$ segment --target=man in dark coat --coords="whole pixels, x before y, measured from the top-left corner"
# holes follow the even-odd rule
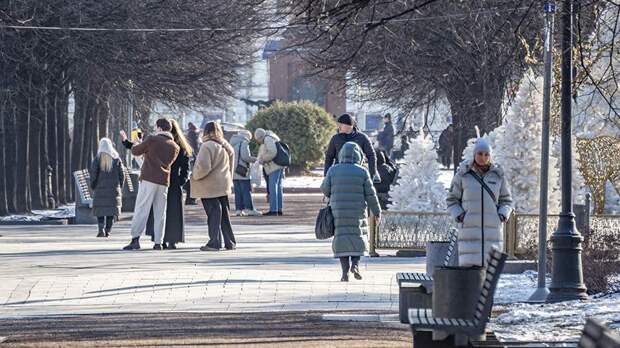
[[[368,164],[369,172],[374,182],[380,182],[380,177],[376,170],[376,158],[374,149],[368,137],[363,132],[358,132],[353,119],[349,114],[344,114],[337,118],[338,129],[338,133],[331,138],[328,148],[325,154],[324,173],[325,176],[331,166],[338,163],[338,155],[343,145],[348,142],[354,142],[359,145]]]
[[[392,161],[384,150],[379,150],[376,152],[377,158],[377,169],[382,180],[378,183],[374,183],[375,190],[377,191],[377,195],[381,206],[381,209],[386,210],[389,203],[389,193],[391,185],[394,184],[397,174],[397,168],[396,164]]]
[[[450,124],[441,134],[438,141],[439,147],[438,152],[441,162],[448,170],[452,161],[452,157],[453,143],[454,133],[452,124]]]
[[[388,156],[391,156],[394,143],[394,129],[392,123],[391,116],[389,113],[384,116],[384,127],[382,131],[378,133],[377,140],[379,145],[379,149],[387,152]]]

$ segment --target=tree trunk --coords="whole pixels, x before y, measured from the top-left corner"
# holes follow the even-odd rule
[[[46,146],[48,153],[48,164],[50,168],[51,176],[51,192],[48,193],[48,200],[53,200],[54,204],[57,204],[59,196],[58,174],[59,170],[58,168],[59,164],[58,157],[59,152],[58,141],[58,124],[57,119],[58,105],[58,95],[59,93],[57,84],[53,83],[51,86],[50,97],[46,95],[47,104],[48,106],[46,110],[47,120],[47,139]]]
[[[2,149],[0,149],[0,216],[8,215],[7,195],[6,176],[7,167],[5,158],[5,152],[6,146],[4,146],[6,137],[6,130],[3,126],[0,129],[0,146],[2,146]],[[9,103],[6,94],[2,93],[0,96],[0,125],[3,125],[7,112],[7,108]]]
[[[455,171],[462,159],[463,151],[467,145],[467,141],[476,136],[475,130],[475,126],[478,126],[482,135],[491,131],[497,127],[500,123],[502,111],[501,109],[503,98],[505,82],[497,80],[485,81],[477,81],[471,79],[467,80],[461,80],[455,83],[451,84],[451,88],[447,92],[447,98],[450,104],[455,134],[453,146],[454,146],[453,159]]]
[[[68,142],[68,134],[67,123],[68,113],[67,111],[68,99],[66,87],[60,87],[55,98],[55,116],[57,124],[56,131],[57,137],[55,138],[56,142],[57,156],[57,162],[56,182],[58,186],[57,191],[58,204],[65,204],[69,201],[70,193],[70,185],[67,185],[66,177],[71,174],[66,171],[69,160],[67,156]]]
[[[30,107],[31,117],[31,121],[29,129],[30,133],[29,137],[30,143],[29,149],[30,169],[30,174],[29,189],[32,209],[44,209],[41,171],[42,173],[41,163],[42,153],[41,148],[42,128],[44,125],[43,119],[44,121],[43,111],[40,104],[40,93],[36,88],[32,88],[30,97],[31,97]]]
[[[29,166],[29,152],[30,116],[30,100],[28,97],[30,90],[30,78],[29,77],[18,83],[24,84],[18,87],[16,104],[17,108],[16,119],[17,150],[16,159],[16,173],[21,174],[16,176],[16,188],[15,195],[16,213],[22,213],[30,210],[28,186],[30,169]],[[22,71],[22,76],[31,73]]]
[[[4,116],[3,122],[3,126],[5,134],[3,146],[5,154],[5,158],[12,159],[17,162],[17,144],[15,122],[16,116],[15,118],[16,110],[15,101],[11,100]],[[15,203],[16,185],[16,170],[17,166],[14,164],[9,165],[5,165],[5,171],[7,198],[7,206],[10,213],[14,213],[17,211]]]

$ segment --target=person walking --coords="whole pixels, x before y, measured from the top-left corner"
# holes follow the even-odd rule
[[[327,149],[325,153],[324,172],[325,176],[332,165],[339,163],[338,155],[343,145],[347,142],[354,142],[359,145],[367,162],[369,172],[374,182],[380,182],[381,180],[379,175],[376,170],[376,157],[374,149],[369,139],[364,133],[358,132],[353,119],[349,114],[343,114],[337,118],[338,132],[331,138]]]
[[[388,158],[391,156],[394,143],[394,129],[391,118],[391,114],[387,113],[383,118],[384,124],[383,130],[379,132],[377,138],[379,149],[384,151],[388,154]]]
[[[257,128],[254,133],[254,137],[260,145],[257,158],[259,163],[263,166],[264,171],[267,176],[267,188],[269,204],[270,207],[269,212],[263,213],[264,216],[283,216],[283,188],[282,184],[284,173],[284,168],[273,161],[277,155],[277,142],[281,140],[275,133],[261,128]]]
[[[396,164],[389,158],[388,153],[384,150],[376,150],[377,162],[377,166],[381,181],[377,183],[376,181],[374,185],[380,204],[382,210],[386,210],[389,203],[389,192],[396,179],[398,170]]]
[[[233,165],[234,170],[233,179],[235,198],[236,216],[259,216],[263,214],[254,209],[251,192],[250,171],[250,165],[258,160],[252,156],[250,151],[249,144],[252,137],[252,133],[246,130],[242,130],[233,136],[230,143],[235,152],[235,162]]]
[[[381,210],[375,190],[368,170],[361,165],[363,156],[360,148],[355,142],[346,142],[339,153],[338,163],[330,168],[321,185],[321,189],[324,195],[329,198],[329,202],[334,218],[335,233],[332,243],[332,249],[334,256],[340,260],[342,271],[341,281],[345,282],[349,280],[348,274],[350,270],[356,279],[363,279],[359,270],[359,260],[368,249],[368,239],[367,209],[370,209],[377,225],[381,215]]]
[[[114,219],[120,215],[122,204],[122,189],[124,185],[125,179],[122,162],[110,139],[104,137],[99,142],[97,154],[92,163],[89,170],[91,188],[93,192],[93,204],[92,202],[93,215],[97,217],[98,223],[98,232],[97,237],[109,237],[113,225]]]
[[[203,141],[196,159],[191,177],[191,198],[200,198],[207,215],[209,240],[207,244],[201,247],[200,251],[219,251],[222,246],[222,235],[226,251],[236,249],[236,243],[229,216],[229,202],[228,197],[232,192],[233,181],[234,151],[230,144],[226,141],[220,124],[216,122],[208,122],[205,126],[203,134]]]
[[[147,137],[143,142],[132,147],[131,151],[134,156],[144,155],[144,159],[140,175],[140,182],[131,227],[132,241],[122,249],[127,250],[135,250],[140,249],[139,238],[145,229],[149,213],[152,206],[154,217],[154,236],[155,242],[153,249],[161,251],[166,219],[167,193],[170,180],[170,172],[172,163],[176,160],[180,150],[179,146],[174,142],[174,138],[170,131],[172,126],[169,120],[162,118],[156,121],[156,133]]]
[[[498,164],[492,162],[491,147],[487,140],[479,137],[474,146],[474,162],[463,161],[460,165],[453,179],[446,201],[449,214],[459,223],[458,246],[459,266],[484,266],[485,257],[492,248],[496,247],[501,250],[503,246],[501,224],[507,220],[512,212],[512,197],[502,169]]]
[[[446,129],[444,129],[440,135],[438,142],[439,147],[438,152],[440,158],[440,162],[444,165],[445,168],[450,169],[450,164],[452,161],[453,146],[454,136],[454,131],[451,123]]]

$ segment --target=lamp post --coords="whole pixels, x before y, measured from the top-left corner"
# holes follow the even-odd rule
[[[562,209],[557,229],[553,234],[551,239],[553,256],[552,281],[549,288],[550,292],[546,302],[555,302],[588,298],[583,280],[581,257],[581,243],[583,239],[576,227],[575,216],[572,211],[572,141],[571,137],[572,131],[571,120],[572,112],[571,108],[572,88],[572,40],[573,0],[564,0],[561,13],[562,25],[562,42],[561,46],[562,54],[561,77],[561,118],[562,122],[561,137],[562,141],[561,158]]]
[[[546,284],[546,261],[548,197],[549,144],[550,97],[551,92],[553,41],[554,16],[556,7],[554,1],[546,1],[544,5],[545,19],[544,72],[543,108],[542,123],[541,179],[539,217],[539,229],[538,270],[538,285],[537,289],[529,298],[528,302],[545,302],[549,293]]]

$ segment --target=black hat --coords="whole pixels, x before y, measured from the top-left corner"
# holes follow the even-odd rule
[[[354,121],[352,117],[348,114],[345,113],[338,117],[337,122],[338,123],[344,124],[352,126],[354,125]]]

